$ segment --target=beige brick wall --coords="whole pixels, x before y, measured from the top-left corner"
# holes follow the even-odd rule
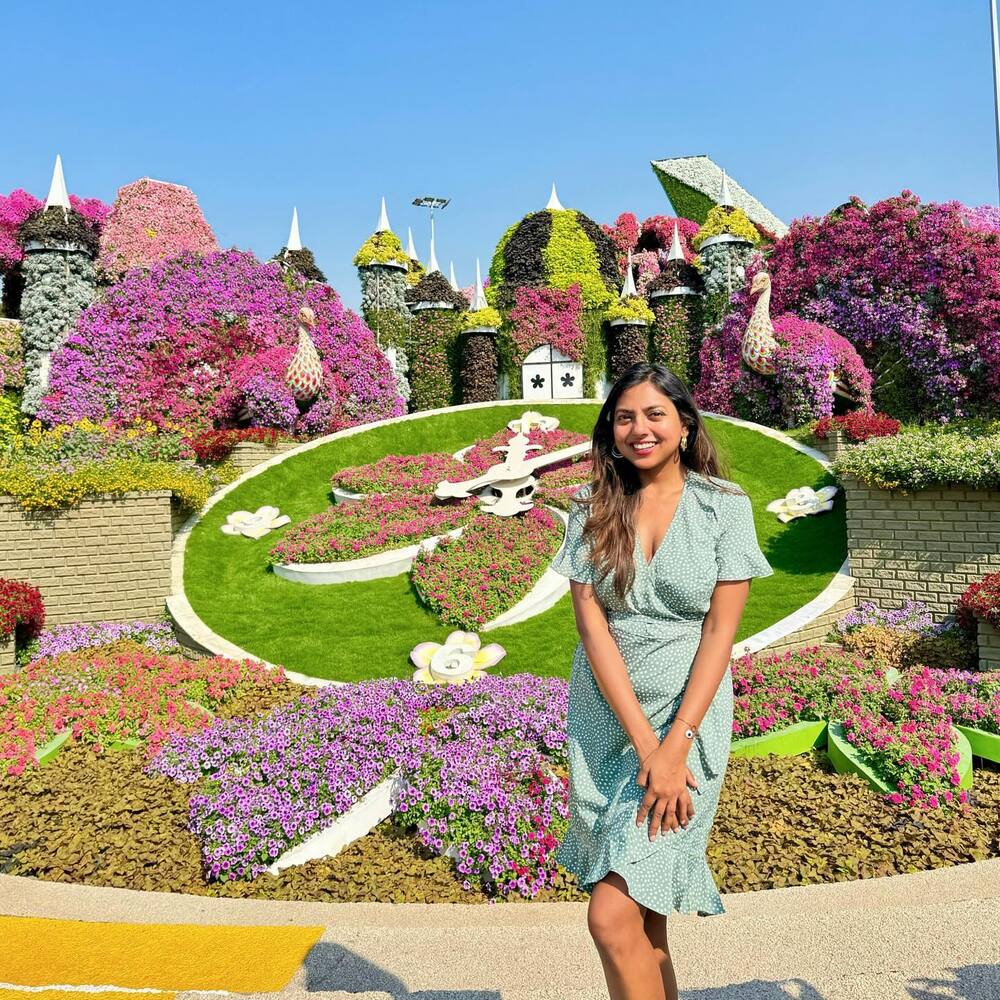
[[[953,614],[958,597],[972,583],[988,573],[1000,571],[1000,492],[953,487],[909,493],[872,488],[847,475],[841,478],[846,497],[849,559],[858,603],[868,599],[888,608],[901,607],[907,599],[918,600],[929,606],[938,621]]]
[[[13,673],[15,669],[15,647],[13,635],[6,639],[0,637],[0,675]]]
[[[0,576],[27,581],[41,589],[48,625],[80,621],[125,621],[162,615],[170,588],[170,563],[172,532],[172,500],[170,492],[158,491],[85,499],[79,506],[62,511],[23,511],[11,497],[0,496]]]
[[[241,442],[236,445],[230,455],[231,460],[242,470],[246,471],[278,455],[286,452],[298,446],[298,442],[279,442],[272,446],[254,442]]]
[[[813,620],[792,633],[766,646],[762,652],[769,653],[781,653],[807,645],[824,644],[827,634],[833,627],[835,622],[855,607],[856,603],[854,587],[840,598],[833,606]]]
[[[977,632],[979,656],[979,669],[984,670],[1000,670],[1000,632],[992,625],[978,618],[977,623]]]
[[[824,453],[829,461],[833,461],[841,453],[848,442],[841,430],[831,428],[826,438],[812,437],[807,443],[818,450]]]

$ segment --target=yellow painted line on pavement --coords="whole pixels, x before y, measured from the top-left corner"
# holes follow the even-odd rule
[[[51,989],[16,990],[0,988],[0,1000],[174,1000],[175,994],[171,992],[144,992],[140,993],[124,991],[90,991]]]
[[[323,927],[100,923],[41,918],[0,916],[0,982],[14,985],[37,986],[91,984],[141,990],[221,990],[233,992],[270,992],[283,990],[323,932]],[[16,1000],[39,995],[20,993]],[[114,993],[116,1000],[126,994]]]

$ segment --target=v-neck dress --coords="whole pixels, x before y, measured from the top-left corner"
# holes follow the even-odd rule
[[[674,911],[711,915],[725,912],[705,855],[729,755],[733,720],[732,675],[728,667],[685,761],[699,784],[691,793],[695,814],[686,827],[648,839],[648,821],[637,827],[635,818],[645,791],[636,783],[640,761],[626,734],[597,685],[581,641],[576,647],[571,672],[568,707],[569,827],[556,858],[588,892],[612,870],[624,879],[633,900],[662,915]],[[662,739],[678,711],[701,637],[701,628],[717,581],[769,576],[774,572],[758,545],[749,496],[721,491],[713,483],[740,489],[735,483],[689,471],[669,529],[648,564],[636,539],[634,584],[622,602],[613,589],[613,575],[597,578],[582,531],[589,508],[573,503],[565,540],[551,567],[571,580],[591,584],[603,606],[638,700],[657,735]],[[576,497],[590,496],[587,486]]]

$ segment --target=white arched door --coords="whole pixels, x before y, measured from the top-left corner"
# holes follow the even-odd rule
[[[574,361],[557,349],[545,344],[536,348],[528,354],[522,365],[522,399],[570,399],[583,397],[583,381],[582,364]]]

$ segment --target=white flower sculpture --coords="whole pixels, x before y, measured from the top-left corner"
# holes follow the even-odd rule
[[[417,668],[413,676],[413,681],[428,684],[462,683],[480,678],[484,670],[498,663],[507,653],[501,645],[494,643],[482,648],[478,633],[454,631],[446,639],[444,645],[428,642],[419,644],[411,650],[410,659]]]
[[[236,511],[227,516],[226,522],[221,528],[222,532],[232,535],[240,535],[254,539],[259,539],[274,529],[284,525],[290,523],[290,517],[286,515],[280,515],[278,507],[268,506],[263,506],[253,513],[242,510]]]
[[[766,510],[777,513],[778,519],[784,523],[796,518],[831,510],[834,504],[833,498],[839,490],[837,486],[826,486],[817,491],[808,486],[790,490],[785,497],[772,501],[767,505]]]
[[[533,429],[538,429],[544,431],[551,431],[557,429],[559,425],[559,419],[551,416],[545,416],[535,411],[525,411],[521,416],[510,421],[507,426],[509,430],[526,434]]]

